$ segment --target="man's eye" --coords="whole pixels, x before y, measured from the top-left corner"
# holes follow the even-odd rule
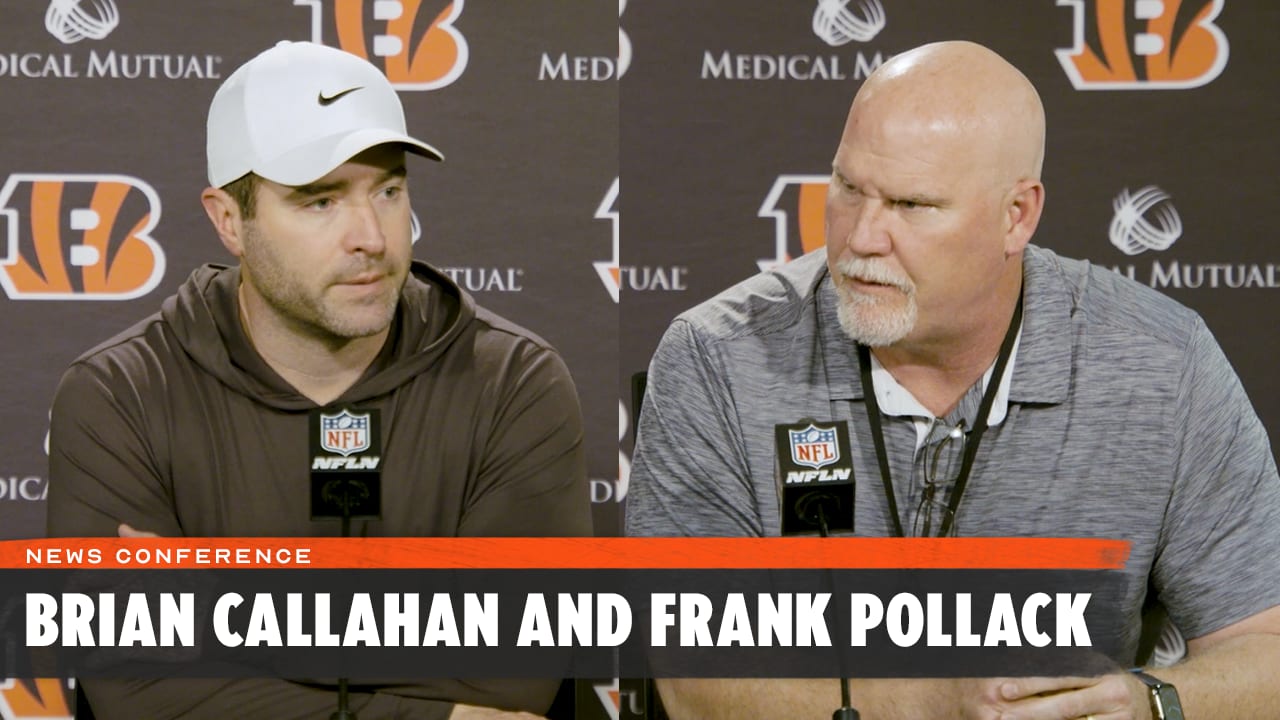
[[[393,185],[387,187],[382,190],[382,195],[388,199],[394,199],[400,196],[403,190],[400,186]]]
[[[332,206],[333,202],[332,198],[325,197],[323,198],[317,198],[307,203],[306,207],[311,209],[320,210],[324,210],[328,209]]]

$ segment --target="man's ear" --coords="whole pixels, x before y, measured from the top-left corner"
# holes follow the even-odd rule
[[[1007,202],[1004,233],[1004,253],[1007,258],[1021,253],[1032,237],[1038,225],[1044,205],[1045,193],[1043,184],[1039,180],[1023,179],[1016,184]]]
[[[232,255],[238,258],[243,254],[244,224],[238,204],[228,193],[218,188],[206,187],[201,196],[201,202],[222,243]]]

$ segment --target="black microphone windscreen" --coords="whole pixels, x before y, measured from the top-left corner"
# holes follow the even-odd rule
[[[324,408],[311,411],[309,419],[311,470],[311,518],[381,517],[381,494],[380,490],[381,442],[380,411],[376,409]]]
[[[775,425],[775,435],[777,464],[781,486],[780,503],[781,535],[808,534],[817,533],[825,522],[826,530],[854,530],[854,482],[852,454],[846,421],[821,422],[804,420],[798,423]]]

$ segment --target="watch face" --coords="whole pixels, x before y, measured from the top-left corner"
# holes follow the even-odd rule
[[[1176,690],[1173,686],[1165,685],[1156,690],[1156,698],[1158,702],[1160,711],[1160,717],[1166,720],[1184,720],[1184,718]]]

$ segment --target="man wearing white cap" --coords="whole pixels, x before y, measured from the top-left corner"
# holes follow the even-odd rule
[[[352,534],[380,536],[571,536],[591,534],[579,405],[570,375],[557,353],[541,338],[484,310],[446,276],[412,257],[405,152],[442,160],[439,150],[407,134],[401,103],[387,79],[370,63],[336,49],[302,42],[278,44],[235,71],[215,94],[208,116],[208,187],[201,198],[223,245],[239,260],[239,267],[208,265],[196,270],[159,312],[81,356],[61,379],[51,417],[49,535],[274,536],[337,535],[338,523],[312,519],[309,504],[309,414],[326,405],[378,410],[381,420],[381,518],[355,521]],[[296,718],[328,716],[337,694],[329,687],[266,679],[88,682],[86,691],[98,717],[227,717]],[[547,710],[557,681],[426,681],[410,685],[357,687],[350,705],[362,720],[394,717],[435,718],[516,717]]]

